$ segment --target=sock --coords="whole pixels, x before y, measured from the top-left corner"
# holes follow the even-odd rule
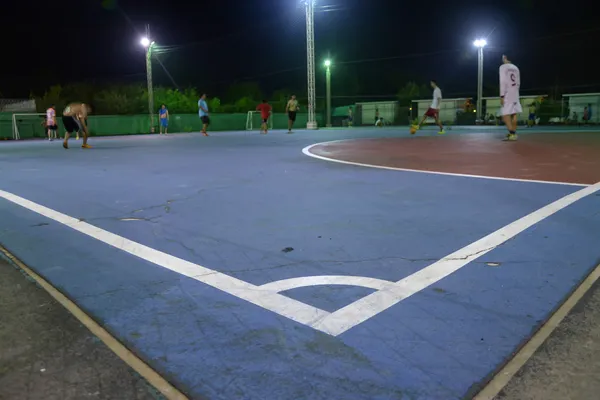
[[[515,135],[516,133],[516,131],[510,131],[508,132],[512,135]]]

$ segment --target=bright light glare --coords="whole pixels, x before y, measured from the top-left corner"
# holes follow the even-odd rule
[[[478,39],[473,42],[474,46],[479,47],[481,48],[486,46],[487,45],[487,41],[484,39]]]
[[[325,62],[325,66],[328,67],[332,66],[331,65],[331,60],[326,60]]]
[[[140,42],[142,46],[146,47],[150,46],[150,41],[147,37],[143,37]]]

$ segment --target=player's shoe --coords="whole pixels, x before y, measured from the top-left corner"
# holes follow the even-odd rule
[[[444,129],[443,129],[439,131],[438,134],[442,135],[446,133]]]
[[[88,144],[84,144],[83,143],[82,148],[86,149],[90,149],[93,147]]]
[[[63,148],[65,149],[69,149],[68,144],[67,142],[63,142]]]
[[[517,141],[518,138],[516,134],[510,134],[510,133],[506,135],[506,137],[502,140],[505,141]]]

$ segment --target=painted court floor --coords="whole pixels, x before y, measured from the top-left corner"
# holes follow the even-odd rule
[[[583,131],[533,130],[524,132],[517,143],[501,143],[502,130],[454,129],[439,137],[433,129],[411,137],[402,129],[357,129],[286,133],[219,132],[208,138],[193,134],[92,139],[93,150],[80,149],[73,140],[68,152],[57,142],[0,143],[0,244],[61,291],[149,365],[190,398],[225,399],[458,399],[474,395],[600,262],[600,133]]]

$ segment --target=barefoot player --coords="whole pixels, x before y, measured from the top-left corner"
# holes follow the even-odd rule
[[[503,64],[499,67],[500,87],[501,109],[500,113],[508,131],[505,141],[517,141],[517,115],[522,112],[522,107],[520,101],[520,96],[519,92],[520,86],[520,72],[517,66],[511,63],[507,56],[503,54],[502,59]]]
[[[297,112],[299,111],[299,105],[295,95],[292,95],[286,106],[286,111],[288,115],[288,133],[291,134],[294,123],[296,119]]]
[[[257,106],[256,110],[261,112],[261,117],[262,121],[261,128],[261,134],[267,134],[268,132],[268,121],[270,117],[272,109],[272,107],[268,104],[267,100],[262,100],[262,103]]]
[[[415,132],[423,125],[428,117],[435,119],[435,123],[439,126],[439,134],[444,134],[445,132],[442,124],[439,118],[439,112],[441,104],[442,98],[442,93],[435,80],[431,80],[430,84],[433,90],[433,98],[432,103],[424,115],[419,125],[414,125]]]
[[[92,147],[86,143],[89,135],[87,125],[87,117],[92,108],[88,105],[83,103],[70,103],[65,108],[63,112],[62,120],[66,131],[63,147],[68,150],[68,140],[71,133],[76,132],[76,133],[83,132],[83,141],[82,148],[88,149]]]

